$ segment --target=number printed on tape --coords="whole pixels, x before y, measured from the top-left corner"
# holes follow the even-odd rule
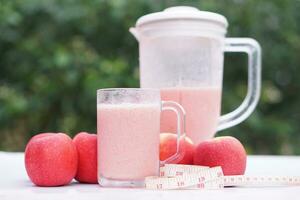
[[[199,168],[193,167],[189,169],[185,166],[185,167],[180,166],[177,168],[173,164],[172,166],[168,165],[163,167],[162,172],[160,177],[147,177],[145,180],[145,184],[146,188],[151,189],[178,189],[183,188],[190,189],[194,188],[205,189],[218,189],[224,186],[222,177],[223,173],[221,167],[207,168],[208,167],[203,168]]]
[[[171,164],[166,164],[165,166],[160,168],[160,176],[165,176],[169,177],[180,176],[184,174],[184,173],[188,174],[192,173],[196,173],[201,172],[210,168],[206,166],[195,166],[189,165]]]
[[[242,175],[232,176],[224,176],[221,167],[215,167],[211,168],[204,166],[183,165],[175,164],[167,164],[160,168],[160,176],[158,177],[153,176],[145,178],[145,187],[148,189],[162,190],[175,189],[221,189],[225,186],[279,186],[300,185],[300,177],[278,176],[246,176]]]

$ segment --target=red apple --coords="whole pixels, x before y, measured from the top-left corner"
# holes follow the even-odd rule
[[[32,137],[26,147],[25,152],[25,165],[27,173],[30,179],[35,185],[40,186],[60,186],[64,185],[69,184],[74,177],[76,173],[77,169],[77,153],[76,148],[69,136],[63,133],[43,133]]]
[[[78,182],[87,183],[97,183],[97,135],[95,134],[90,134],[86,132],[80,132],[74,137],[73,141],[77,149],[78,155],[78,164],[77,173],[75,177],[75,178]]]
[[[164,160],[168,158],[176,153],[177,141],[177,135],[172,133],[161,133],[160,136],[160,160]],[[182,138],[180,142],[180,146],[181,148],[183,144],[185,149],[184,154],[184,156],[178,160],[176,160],[172,163],[177,164],[192,164],[193,162],[194,145],[191,139],[187,137],[186,136],[184,141]]]
[[[197,145],[194,154],[194,165],[200,165],[212,167],[217,166],[221,166],[223,171],[224,175],[243,175],[245,171],[246,167],[247,154],[243,146],[240,141],[233,137],[229,136],[222,137],[218,137],[208,140],[204,141]]]

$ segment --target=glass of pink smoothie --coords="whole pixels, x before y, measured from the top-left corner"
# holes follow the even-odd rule
[[[97,123],[98,145],[98,181],[101,186],[106,187],[144,187],[144,178],[148,176],[158,176],[160,165],[170,162],[184,155],[178,152],[184,152],[184,148],[179,150],[179,138],[185,135],[185,112],[179,103],[168,101],[161,101],[160,90],[154,89],[126,88],[117,88],[113,89],[101,89],[97,91]],[[159,146],[160,120],[161,114],[163,110],[172,111],[176,119],[177,144],[177,152],[165,161],[159,161]]]

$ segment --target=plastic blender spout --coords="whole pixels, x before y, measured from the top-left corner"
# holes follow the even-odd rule
[[[140,37],[139,35],[140,35],[137,30],[136,28],[132,27],[130,29],[129,27],[129,32],[132,33],[132,34],[136,39],[138,42]]]

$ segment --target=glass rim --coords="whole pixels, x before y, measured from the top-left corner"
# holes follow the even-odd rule
[[[159,89],[157,88],[104,88],[100,89],[97,89],[97,93],[102,92],[109,92],[124,91],[134,91],[138,92],[147,91],[159,91]]]

